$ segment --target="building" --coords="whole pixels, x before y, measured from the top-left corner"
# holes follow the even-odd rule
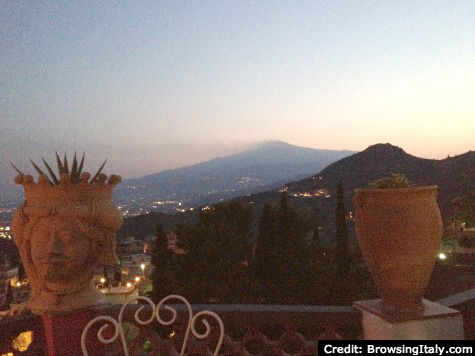
[[[4,239],[11,240],[13,239],[12,228],[11,230],[11,225],[10,221],[0,221],[0,239]]]
[[[151,263],[151,256],[141,253],[143,254],[137,254],[126,256],[120,257],[122,265],[122,274],[126,275],[128,280],[133,279],[138,276],[139,277],[143,277],[149,274]]]
[[[116,251],[122,267],[121,271],[123,278],[123,284],[130,282],[134,283],[137,277],[141,279],[145,278],[151,270],[151,257],[145,253],[146,244],[141,240],[137,240],[133,237],[129,237],[117,244]]]
[[[467,223],[463,220],[457,218],[458,212],[462,210],[462,198],[457,198],[452,201],[453,205],[453,214],[451,223],[446,226],[444,233],[444,239],[442,248],[442,252],[447,253],[453,257],[452,259],[455,264],[459,265],[472,266],[473,268],[475,261],[475,227],[467,227]]]
[[[473,266],[475,261],[475,228],[464,228],[461,230],[453,232],[453,238],[455,242],[454,256],[457,264]]]
[[[121,256],[125,256],[137,254],[144,254],[145,252],[145,245],[144,241],[140,240],[136,240],[133,236],[126,237],[123,241],[117,242],[116,251],[120,259]]]

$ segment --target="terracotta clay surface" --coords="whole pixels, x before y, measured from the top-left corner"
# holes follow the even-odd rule
[[[121,179],[117,176],[111,176],[106,183],[107,176],[103,175],[94,183],[88,183],[87,179],[90,175],[86,173],[83,180],[77,184],[70,184],[68,175],[62,175],[60,184],[56,186],[50,185],[42,176],[36,184],[30,176],[17,175],[16,182],[23,185],[25,190],[25,203],[15,211],[12,223],[15,239],[31,288],[31,295],[28,305],[35,314],[59,314],[95,305],[103,301],[103,296],[93,284],[92,280],[94,264],[114,265],[116,261],[115,250],[115,235],[122,223],[122,216],[111,202],[112,189]]]
[[[412,312],[422,307],[421,301],[433,269],[442,234],[442,220],[436,200],[437,186],[396,189],[355,189],[354,203],[356,207],[356,230],[359,246],[366,261],[373,279],[383,300],[383,308],[389,311],[394,310]]]

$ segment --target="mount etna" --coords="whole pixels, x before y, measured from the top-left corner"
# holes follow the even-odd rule
[[[253,204],[255,226],[261,210],[265,203],[276,204],[284,190],[287,194],[289,203],[297,209],[304,210],[307,215],[314,216],[316,223],[320,226],[322,240],[332,244],[335,233],[334,220],[336,205],[335,193],[339,182],[343,184],[345,195],[345,205],[350,222],[349,227],[351,236],[352,232],[351,214],[353,210],[351,199],[355,188],[367,187],[369,182],[396,173],[403,173],[416,185],[435,185],[439,186],[438,195],[438,202],[444,217],[448,217],[452,211],[452,202],[455,198],[468,196],[473,198],[475,181],[475,152],[471,151],[460,155],[440,160],[419,158],[406,153],[403,149],[389,144],[375,144],[361,152],[350,155],[330,164],[322,169],[304,179],[291,181],[268,190],[257,193],[252,193],[233,198]],[[126,219],[119,236],[134,235],[140,239],[148,234],[153,234],[157,224],[161,223],[168,229],[172,229],[176,223],[187,221],[194,221],[200,209],[173,215],[158,213],[153,213]]]

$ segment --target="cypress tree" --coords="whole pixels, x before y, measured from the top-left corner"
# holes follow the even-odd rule
[[[330,298],[335,303],[340,304],[347,304],[351,301],[352,279],[350,275],[350,259],[348,241],[348,236],[345,212],[343,187],[340,181],[337,190],[336,225],[336,244],[335,259],[336,269],[330,290]]]
[[[305,251],[305,239],[310,229],[307,221],[289,206],[287,195],[283,193],[278,205],[273,208],[268,205],[264,206],[259,223],[259,232],[255,257],[256,273],[265,303],[299,303],[304,293],[304,268],[307,261]]]
[[[277,218],[276,234],[277,256],[276,261],[278,265],[274,268],[274,273],[278,278],[277,283],[279,292],[281,296],[277,302],[282,303],[300,303],[304,294],[304,267],[307,263],[305,253],[306,248],[305,244],[305,240],[310,229],[310,224],[294,209],[289,206],[287,195],[284,191],[281,197]]]
[[[261,293],[256,293],[267,295],[270,290],[273,270],[271,266],[275,260],[275,248],[273,238],[274,215],[272,207],[266,203],[263,208],[259,222],[259,227],[254,258],[254,265],[255,277],[257,281],[257,286]]]
[[[159,300],[168,295],[169,291],[168,280],[166,275],[169,263],[170,257],[170,253],[168,250],[168,240],[165,232],[163,229],[162,225],[158,225],[156,229],[156,238],[154,247],[152,252],[152,256],[151,263],[154,267],[152,274],[152,281],[153,289],[152,296],[158,300]]]
[[[337,274],[337,278],[341,278],[348,275],[350,263],[348,241],[348,236],[345,212],[344,199],[344,194],[343,190],[342,183],[340,182],[337,189],[337,196],[336,219],[336,254]]]

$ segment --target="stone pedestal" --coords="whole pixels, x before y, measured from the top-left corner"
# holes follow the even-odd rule
[[[362,312],[362,320],[365,340],[460,340],[464,339],[463,319],[461,313],[458,311],[424,299],[423,302],[423,310],[412,314],[395,312],[390,314],[383,312],[380,298],[375,300],[360,301],[354,303],[354,307]]]
[[[45,344],[48,356],[82,355],[81,342],[81,336],[84,329],[88,322],[96,316],[93,309],[85,309],[61,315],[56,315],[52,316],[46,315],[41,316],[44,332],[45,340]],[[93,328],[89,331],[87,340],[88,350],[90,355],[103,355],[105,350],[105,345],[99,342],[97,335],[98,328]]]

